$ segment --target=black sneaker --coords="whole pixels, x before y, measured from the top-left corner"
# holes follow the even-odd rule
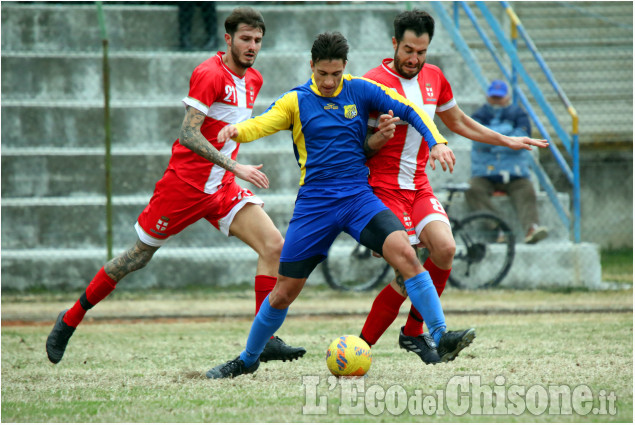
[[[266,344],[259,358],[260,361],[265,362],[275,360],[290,361],[302,357],[307,351],[302,347],[293,347],[286,344],[283,340],[276,336],[273,336]]]
[[[223,364],[217,366],[209,370],[206,374],[207,378],[214,379],[233,378],[240,375],[254,373],[258,368],[260,364],[260,360],[258,360],[251,366],[247,368],[242,360],[238,357]]]
[[[476,336],[475,329],[471,328],[463,331],[449,331],[443,334],[438,345],[438,352],[442,362],[448,362],[454,360],[460,351],[469,346]]]
[[[46,341],[46,349],[49,360],[53,363],[56,364],[60,362],[63,356],[69,340],[76,328],[67,325],[63,320],[64,315],[69,310],[64,310],[59,314],[55,324]]]
[[[399,337],[399,346],[407,351],[411,351],[418,355],[425,364],[432,364],[439,363],[441,359],[437,351],[437,347],[433,339],[429,333],[424,333],[416,337],[406,336],[403,332],[404,328],[402,326]]]

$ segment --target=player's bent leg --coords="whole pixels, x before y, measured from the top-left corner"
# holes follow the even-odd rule
[[[306,278],[291,278],[283,276],[279,276],[278,282],[268,297],[263,303],[268,302],[271,309],[275,309],[287,311],[288,307],[297,297],[301,291],[306,281]],[[276,336],[267,340],[265,345],[260,354],[260,361],[265,362],[275,360],[290,361],[301,358],[306,352],[305,347],[295,347],[287,345],[283,340]],[[249,351],[256,351],[256,348]],[[248,341],[248,349],[249,347],[249,339]]]
[[[52,363],[59,363],[64,354],[70,338],[79,324],[83,319],[87,311],[108,296],[115,288],[117,283],[128,274],[145,266],[159,247],[152,247],[138,240],[136,244],[130,249],[109,261],[96,275],[72,308],[61,312],[58,317],[51,332],[47,338],[46,345],[47,356]]]
[[[393,267],[398,270],[405,280],[407,280],[419,274],[424,271],[415,252],[410,245],[408,237],[405,231],[394,231],[386,237],[382,248],[384,259]]]
[[[284,240],[280,232],[275,226],[271,219],[260,205],[252,204],[246,204],[237,212],[229,228],[230,234],[235,236],[248,245],[258,253],[259,259],[256,274],[261,275],[276,276],[278,272],[279,262]]]
[[[275,332],[279,329],[286,317],[288,307],[299,294],[306,281],[306,277],[291,277],[279,275],[278,282],[272,291],[263,302],[260,310],[254,319],[247,341],[245,349],[238,357],[223,364],[217,366],[207,372],[206,376],[211,379],[232,378],[244,374],[256,372],[260,363],[260,357],[266,345]],[[286,267],[286,270],[296,270],[302,275],[304,267]],[[281,274],[285,268],[281,263]],[[295,265],[297,263],[289,263]]]
[[[423,228],[418,237],[422,243],[429,251],[429,257],[434,264],[439,268],[444,269],[451,269],[456,249],[456,244],[450,226],[446,223],[442,221],[431,221]]]
[[[276,278],[284,239],[270,218],[259,204],[245,204],[236,214],[229,228],[230,233],[244,242],[257,252],[259,257],[257,266],[255,283],[256,299],[256,314],[258,313],[264,300],[271,292],[277,282]],[[260,356],[260,361],[264,362],[276,360],[289,361],[302,357],[307,351],[302,347],[295,347],[287,345],[280,337],[273,336],[266,344]]]

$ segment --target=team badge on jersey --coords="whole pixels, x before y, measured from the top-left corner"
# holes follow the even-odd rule
[[[344,114],[346,118],[351,119],[355,118],[357,115],[357,110],[356,105],[352,104],[354,105],[344,105]]]
[[[426,93],[428,97],[433,98],[434,98],[434,93],[432,88],[428,82],[426,85]]]

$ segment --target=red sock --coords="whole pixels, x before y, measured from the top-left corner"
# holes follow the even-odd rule
[[[440,297],[443,292],[452,269],[447,270],[441,269],[433,263],[429,257],[423,266],[428,271],[439,296]],[[423,319],[419,312],[415,308],[414,306],[411,306],[410,314],[408,316],[406,324],[404,328],[404,334],[408,336],[417,336],[423,334]]]
[[[411,308],[403,331],[404,335],[415,337],[421,335],[423,332],[423,318],[413,305],[411,305]]]
[[[440,268],[434,264],[429,257],[424,264],[424,268],[428,271],[439,296],[440,297],[443,292],[452,269],[445,270]]]
[[[83,320],[87,310],[91,308],[102,300],[114,290],[117,282],[108,276],[102,267],[90,283],[85,291],[72,308],[68,310],[63,319],[66,324],[73,327],[77,327],[79,323]]]
[[[255,289],[256,303],[255,314],[258,314],[261,305],[264,300],[267,296],[273,289],[277,281],[277,277],[275,277],[264,275],[257,275],[255,278]]]
[[[400,307],[406,298],[392,288],[393,287],[389,284],[378,294],[374,301],[370,312],[367,318],[361,333],[363,339],[370,345],[374,345],[380,337],[392,323],[396,318],[399,312]]]

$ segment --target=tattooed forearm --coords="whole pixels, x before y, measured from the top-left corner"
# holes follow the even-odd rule
[[[131,272],[138,270],[146,266],[149,262],[154,254],[158,249],[158,247],[151,247],[137,240],[137,243],[131,248],[108,262],[104,267],[104,271],[113,279],[118,282]]]
[[[202,134],[200,130],[205,118],[204,114],[194,108],[188,107],[181,129],[179,138],[180,143],[207,160],[229,171],[234,171],[237,162],[224,155],[215,148]]]
[[[366,157],[369,158],[376,154],[379,150],[372,149],[370,146],[369,142],[373,134],[369,131],[366,136],[363,147]]]

